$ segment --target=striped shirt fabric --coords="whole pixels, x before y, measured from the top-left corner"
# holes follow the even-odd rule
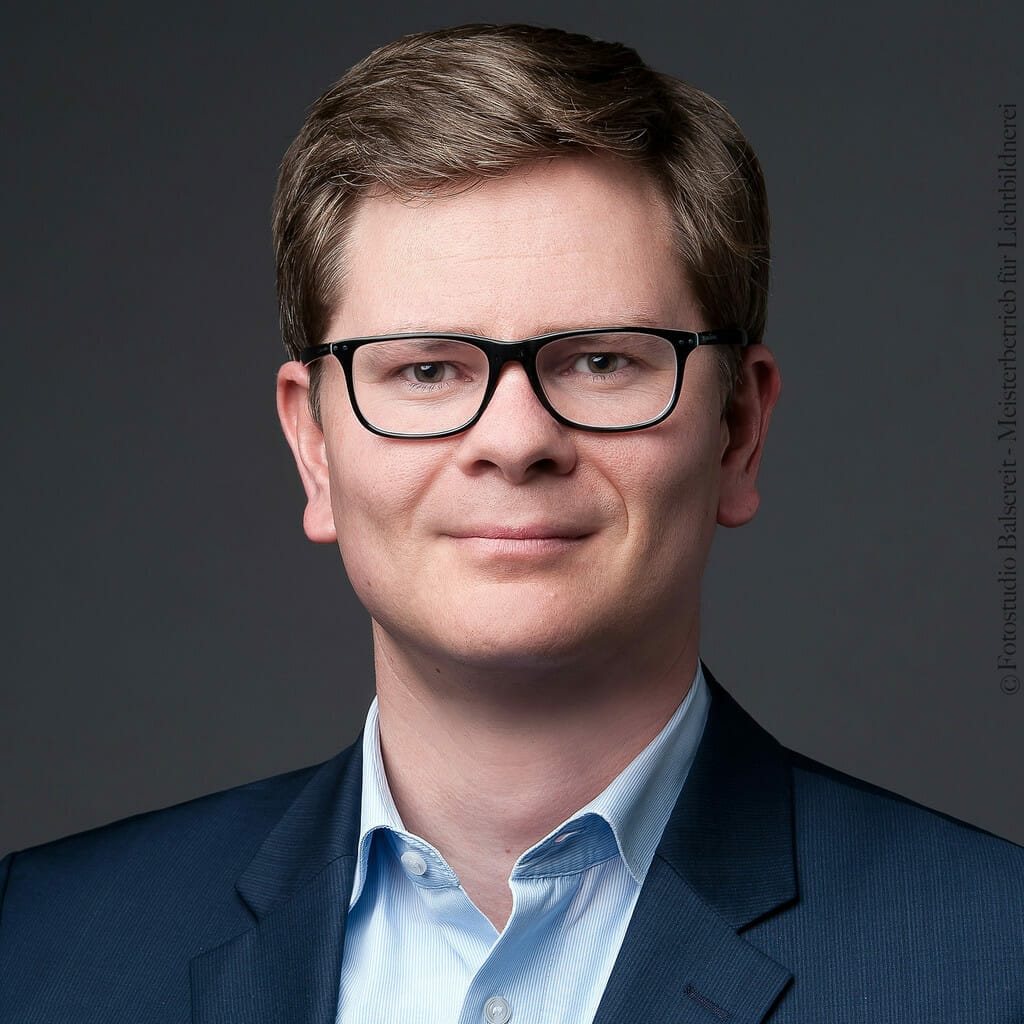
[[[707,718],[709,695],[699,661],[689,692],[661,731],[603,792],[518,858],[509,877],[514,909],[500,934],[476,907],[437,848],[404,829],[385,776],[380,749],[376,699],[368,711],[364,735],[360,844],[345,936],[336,1024],[517,1024],[588,1024],[592,1022],[658,842],[692,763]]]

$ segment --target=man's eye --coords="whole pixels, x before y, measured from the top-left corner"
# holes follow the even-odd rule
[[[401,375],[419,383],[427,384],[438,383],[451,379],[455,376],[455,370],[452,364],[444,362],[429,362],[425,363],[412,364],[402,369]]]
[[[599,352],[597,353],[586,353],[578,356],[572,364],[572,368],[575,372],[599,375],[606,375],[622,369],[627,365],[628,361],[622,354]]]

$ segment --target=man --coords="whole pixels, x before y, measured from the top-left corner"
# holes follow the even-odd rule
[[[274,207],[279,289],[288,360],[278,375],[278,411],[307,495],[304,528],[314,542],[338,543],[352,584],[372,616],[377,694],[360,741],[330,762],[17,854],[3,863],[8,882],[0,925],[0,1016],[5,1021],[645,1021],[1019,1021],[1024,1017],[1024,858],[1019,848],[783,750],[733,703],[699,658],[699,586],[716,525],[743,525],[758,509],[757,472],[781,377],[764,335],[768,216],[759,165],[730,116],[705,94],[648,70],[630,50],[550,30],[470,26],[400,40],[363,60],[316,104],[285,159]]]

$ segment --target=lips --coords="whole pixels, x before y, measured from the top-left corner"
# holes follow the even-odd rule
[[[464,527],[449,531],[449,536],[459,539],[511,540],[527,541],[532,540],[578,540],[588,535],[588,531],[580,529],[577,525],[545,524],[533,524],[520,526],[498,525],[484,525]]]
[[[583,548],[592,533],[576,524],[549,522],[537,522],[523,525],[499,524],[477,524],[448,531],[449,543],[473,564],[490,567],[500,566],[503,575],[514,567],[527,572],[536,571],[540,566],[560,564],[563,558],[572,557]]]

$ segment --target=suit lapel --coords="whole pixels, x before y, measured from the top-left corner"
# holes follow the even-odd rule
[[[360,809],[361,745],[359,741],[320,769],[270,834],[236,885],[239,894],[256,918],[256,926],[221,946],[194,957],[191,966],[193,1022],[201,1024],[334,1024],[345,922],[353,881]]]
[[[791,978],[790,971],[755,948],[738,934],[746,927],[796,899],[791,778],[785,751],[724,692],[706,666],[702,667],[713,698],[700,748],[652,862],[594,1024],[684,1024],[708,1024],[714,1020],[751,1024],[762,1021]]]
[[[747,943],[690,889],[663,860],[654,859],[593,1024],[707,1024],[716,1020],[745,1024],[760,1022],[789,980],[791,972]]]

